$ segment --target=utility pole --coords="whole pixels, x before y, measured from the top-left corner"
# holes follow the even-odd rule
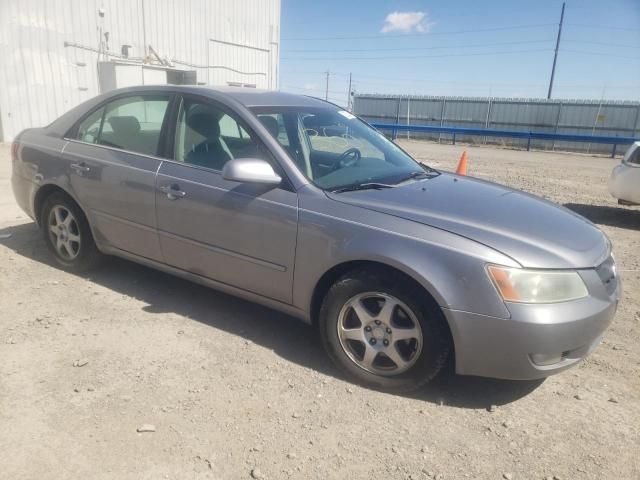
[[[352,94],[352,74],[350,71],[349,76],[348,96],[347,109],[350,113],[352,110],[351,106]]]
[[[565,8],[565,4],[563,1],[562,7],[559,26],[555,50],[553,63],[550,80],[548,92],[547,99],[551,99],[552,92],[555,72],[558,53],[561,37]]]
[[[326,77],[325,96],[325,100],[328,101],[329,80],[330,72],[328,69],[326,72]]]

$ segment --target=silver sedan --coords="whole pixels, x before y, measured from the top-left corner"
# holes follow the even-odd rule
[[[397,391],[417,388],[431,380],[451,356],[458,373],[513,379],[541,378],[573,366],[595,349],[616,310],[620,289],[609,240],[597,227],[578,215],[542,199],[492,183],[435,170],[413,160],[406,152],[355,116],[331,104],[307,97],[257,90],[168,86],[133,88],[111,92],[80,105],[46,127],[22,131],[13,145],[13,187],[17,203],[40,225],[45,241],[61,268],[76,271],[93,268],[110,255],[123,257],[283,311],[316,326],[330,357],[357,381],[375,388]]]

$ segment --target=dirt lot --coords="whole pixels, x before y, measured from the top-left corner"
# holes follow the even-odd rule
[[[395,396],[362,389],[341,377],[325,357],[312,329],[284,315],[115,258],[91,276],[72,276],[53,267],[36,227],[14,204],[9,183],[10,167],[8,145],[0,146],[0,478],[33,478],[231,478],[300,479],[390,478],[573,479],[640,479],[640,258],[640,209],[618,207],[606,190],[606,180],[616,159],[469,147],[470,173],[548,197],[592,219],[612,238],[626,293],[617,315],[600,348],[580,366],[543,382],[511,382],[456,376],[448,371],[427,389],[410,396]],[[404,145],[420,159],[436,167],[452,170],[464,147],[404,141]],[[137,433],[143,424],[153,424],[155,432]]]

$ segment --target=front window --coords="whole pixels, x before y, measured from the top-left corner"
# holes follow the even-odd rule
[[[276,107],[257,107],[252,110],[274,138],[276,138],[305,176],[319,187],[328,190],[337,190],[364,185],[393,186],[414,177],[427,174],[424,167],[415,161],[384,136],[348,112],[330,108]]]

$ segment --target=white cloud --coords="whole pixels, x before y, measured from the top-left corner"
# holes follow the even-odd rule
[[[427,13],[423,12],[400,12],[396,11],[387,15],[385,22],[381,30],[382,33],[397,31],[405,33],[408,33],[412,31],[421,32],[427,32],[434,23],[428,21]]]

